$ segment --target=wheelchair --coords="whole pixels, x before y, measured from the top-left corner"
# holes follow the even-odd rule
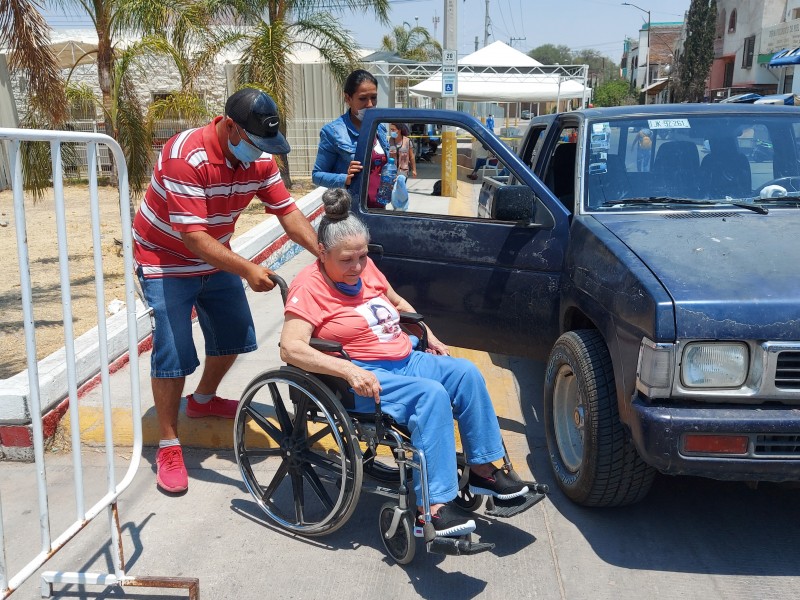
[[[387,553],[399,564],[408,564],[415,557],[416,537],[422,537],[429,552],[448,555],[470,555],[494,549],[494,544],[473,541],[470,535],[458,537],[437,537],[431,519],[425,456],[421,450],[412,446],[408,429],[382,413],[380,404],[375,404],[374,412],[356,413],[353,393],[343,379],[309,372],[287,365],[258,374],[243,391],[234,423],[234,439],[236,458],[246,487],[273,525],[286,532],[311,537],[329,534],[342,527],[353,513],[363,488],[394,499],[383,504],[377,517],[380,534]],[[529,493],[504,502],[489,496],[486,514],[490,516],[509,517],[526,510],[544,498],[548,490],[545,484],[527,482]],[[457,460],[460,491],[454,503],[466,512],[479,510],[485,498],[469,493],[469,469],[464,456],[459,453]],[[426,347],[426,331],[421,314],[401,313],[401,325],[420,340],[419,350]],[[417,470],[421,479],[425,525],[421,528],[415,524],[416,507],[412,499],[411,470]],[[350,360],[340,343],[314,338],[310,342],[316,350],[335,353]],[[283,279],[274,274],[274,279],[286,303],[287,285]],[[507,452],[503,461],[512,468]]]

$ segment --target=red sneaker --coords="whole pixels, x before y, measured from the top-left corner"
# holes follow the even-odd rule
[[[185,467],[183,459],[181,446],[171,446],[159,449],[156,456],[157,474],[157,485],[167,492],[176,493],[185,492],[188,488],[188,474]]]
[[[202,404],[195,401],[190,393],[187,397],[186,413],[189,418],[199,418],[213,416],[234,420],[238,406],[238,400],[229,400],[214,396],[209,402]]]

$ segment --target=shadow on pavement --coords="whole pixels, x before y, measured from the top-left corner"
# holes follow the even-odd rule
[[[258,525],[280,534],[296,543],[303,543],[322,551],[334,552],[355,550],[360,547],[371,547],[385,554],[378,527],[378,515],[382,504],[387,500],[387,496],[363,490],[356,509],[345,525],[333,533],[323,536],[310,538],[293,535],[273,526],[255,502],[250,500],[233,499],[230,510]],[[487,586],[487,582],[461,572],[447,572],[438,567],[444,560],[457,561],[471,561],[470,557],[448,557],[427,553],[422,540],[417,540],[415,559],[407,566],[397,566],[389,556],[384,556],[383,562],[404,570],[418,595],[429,600],[448,600],[453,597],[453,590],[458,590],[459,597],[472,598],[480,596]],[[480,513],[474,513],[481,541],[496,543],[495,548],[492,552],[497,559],[514,554],[537,540],[534,536],[514,526],[513,522],[485,517]]]
[[[659,475],[646,499],[637,505],[615,508],[585,508],[573,504],[559,489],[550,467],[542,418],[543,363],[524,359],[512,359],[511,365],[520,387],[520,394],[531,453],[528,457],[529,466],[537,480],[551,486],[547,502],[582,535],[599,558],[609,564],[629,569],[724,575],[798,576],[800,565],[796,558],[796,541],[800,535],[800,519],[796,519],[798,491],[786,485],[764,484],[753,490],[742,483],[717,481],[708,479]]]

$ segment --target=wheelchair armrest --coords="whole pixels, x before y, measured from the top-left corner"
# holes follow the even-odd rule
[[[400,312],[400,323],[411,323],[416,324],[420,323],[424,320],[424,316],[418,313],[404,312]]]
[[[323,339],[321,338],[311,338],[308,345],[317,350],[322,352],[343,353],[343,347],[341,343]]]

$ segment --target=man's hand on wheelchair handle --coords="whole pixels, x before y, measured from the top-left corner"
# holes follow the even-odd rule
[[[249,269],[246,279],[247,283],[253,291],[260,292],[272,290],[276,285],[274,281],[269,278],[274,273],[266,268],[259,265],[253,264],[253,268]]]
[[[373,397],[376,403],[380,403],[380,397],[381,387],[377,378],[373,373],[351,363],[349,363],[345,378],[348,383],[358,395],[365,397]]]

